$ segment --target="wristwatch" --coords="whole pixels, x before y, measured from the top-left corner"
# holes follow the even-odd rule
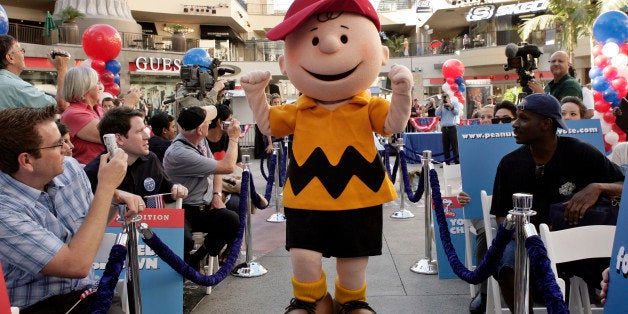
[[[222,195],[222,192],[213,192],[213,195],[218,195],[216,196],[222,197],[223,193]]]

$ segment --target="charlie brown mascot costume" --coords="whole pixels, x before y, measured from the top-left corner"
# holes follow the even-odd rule
[[[293,270],[292,280],[294,296],[285,313],[332,313],[334,304],[327,290],[326,277],[322,267],[322,257],[336,256],[337,277],[334,297],[341,313],[375,313],[366,301],[366,269],[369,256],[381,255],[382,239],[383,204],[397,197],[392,183],[386,173],[373,141],[373,131],[386,136],[403,131],[410,115],[411,101],[412,74],[405,66],[393,65],[389,73],[393,91],[391,103],[379,97],[371,97],[367,90],[376,79],[389,57],[388,48],[382,45],[379,37],[380,23],[376,12],[368,0],[295,0],[287,12],[284,21],[266,33],[269,40],[285,40],[285,54],[279,58],[280,69],[302,94],[294,104],[269,107],[264,91],[270,80],[270,72],[254,71],[241,77],[241,83],[260,129],[264,134],[282,137],[293,133],[294,137],[283,201],[286,218],[286,247],[290,253]]]

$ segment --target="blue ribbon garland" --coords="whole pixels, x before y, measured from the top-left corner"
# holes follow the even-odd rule
[[[239,254],[246,224],[246,216],[249,187],[251,176],[250,171],[245,169],[242,175],[242,183],[240,196],[239,211],[238,213],[240,224],[236,239],[234,241],[226,261],[217,272],[209,276],[200,274],[197,270],[185,263],[181,258],[171,251],[169,247],[163,243],[155,233],[150,239],[144,239],[145,243],[161,258],[171,267],[185,278],[193,282],[203,286],[213,286],[221,282],[228,275],[235,264]]]
[[[542,292],[545,304],[549,313],[569,313],[568,307],[566,305],[561,291],[555,280],[555,276],[552,270],[550,261],[547,255],[547,251],[541,239],[538,235],[537,235],[526,238],[525,245],[529,256],[530,264],[530,273],[534,275],[538,290]]]
[[[112,247],[109,256],[109,258],[95,294],[95,298],[91,306],[92,313],[102,314],[106,314],[111,306],[115,288],[117,284],[120,274],[123,268],[123,264],[126,258],[127,252],[127,247],[117,244]]]

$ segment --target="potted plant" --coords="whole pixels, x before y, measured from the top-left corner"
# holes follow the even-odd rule
[[[61,38],[61,42],[71,44],[80,44],[79,31],[78,25],[74,22],[78,19],[85,17],[85,14],[81,12],[72,6],[69,6],[62,10],[59,14],[61,18],[62,24],[60,28]]]
[[[170,24],[164,28],[164,31],[173,34],[172,39],[172,45],[173,51],[179,51],[181,52],[186,51],[186,43],[185,34],[193,32],[194,30],[184,25],[180,24]]]

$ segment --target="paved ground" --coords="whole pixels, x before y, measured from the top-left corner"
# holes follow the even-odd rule
[[[422,200],[418,204],[406,203],[405,208],[416,214],[414,218],[400,220],[388,217],[400,207],[398,201],[384,205],[383,255],[370,258],[367,274],[368,285],[367,300],[378,313],[468,313],[468,304],[470,300],[469,285],[458,279],[441,280],[435,275],[420,275],[409,270],[415,262],[424,257],[424,206]],[[211,295],[204,295],[205,288],[188,283],[185,289],[185,313],[283,313],[292,296],[290,278],[292,271],[288,252],[284,249],[285,223],[270,223],[265,220],[275,212],[274,197],[269,208],[252,215],[253,254],[255,260],[268,269],[268,273],[262,276],[253,278],[242,278],[230,276],[213,288]],[[327,274],[329,290],[333,292],[333,279],[335,275],[334,259],[324,259],[324,268]],[[259,171],[259,160],[255,160],[251,167],[257,190],[262,192],[265,182]],[[436,168],[442,174],[442,169]]]

